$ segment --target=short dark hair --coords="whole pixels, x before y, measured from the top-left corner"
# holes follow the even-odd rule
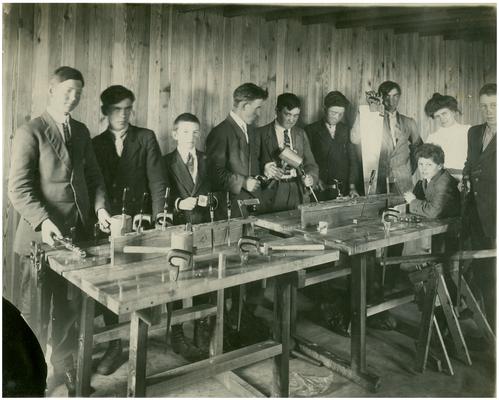
[[[200,121],[199,120],[194,114],[190,113],[183,113],[176,117],[176,118],[174,121],[174,127],[175,127],[181,122],[189,122],[196,123],[199,125],[200,125]]]
[[[324,99],[324,106],[327,110],[328,109],[333,106],[342,107],[346,109],[349,107],[350,103],[348,100],[341,92],[337,91],[332,91],[328,93]]]
[[[268,96],[268,90],[260,87],[252,83],[244,83],[235,89],[233,93],[233,98],[234,106],[237,106],[240,102],[245,101],[250,102],[259,99],[267,100]]]
[[[496,83],[487,83],[481,88],[479,92],[479,96],[485,95],[492,96],[497,95],[497,87]]]
[[[461,113],[458,107],[458,103],[455,97],[447,95],[442,95],[437,92],[433,94],[431,99],[426,102],[424,109],[425,112],[428,117],[434,117],[434,113],[441,109],[446,108],[452,111],[456,112]]]
[[[104,90],[101,94],[100,97],[102,103],[101,110],[104,115],[107,115],[110,106],[119,103],[125,99],[129,99],[133,102],[135,101],[135,97],[132,91],[123,86],[119,85],[112,85]]]
[[[401,89],[399,84],[393,81],[386,81],[382,83],[381,83],[378,89],[379,94],[383,97],[384,96],[388,94],[393,88],[397,89],[399,96],[401,93]]]
[[[295,94],[291,93],[284,93],[280,95],[279,95],[277,99],[277,103],[276,108],[277,111],[280,111],[286,108],[289,110],[291,110],[295,108],[301,108],[301,103],[299,99]]]
[[[56,81],[59,83],[63,82],[67,80],[77,80],[81,81],[83,88],[84,86],[84,79],[82,73],[78,70],[74,68],[67,66],[61,66],[54,71],[51,78],[51,81]]]
[[[443,149],[438,145],[430,143],[424,143],[417,148],[416,155],[417,159],[421,158],[430,159],[437,164],[444,164],[445,159],[445,155]]]

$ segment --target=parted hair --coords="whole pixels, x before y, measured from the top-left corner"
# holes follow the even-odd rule
[[[496,83],[490,83],[486,84],[481,88],[479,92],[479,96],[485,95],[492,96],[497,94],[497,87]]]
[[[276,108],[277,111],[280,111],[287,107],[288,110],[292,110],[295,108],[301,108],[301,102],[297,96],[295,94],[291,93],[284,93],[280,95],[279,95],[277,99],[277,103]]]
[[[189,122],[196,123],[199,125],[200,125],[200,121],[199,120],[194,114],[190,113],[183,113],[176,117],[176,118],[174,121],[174,129],[176,129],[177,125],[181,122]]]
[[[268,90],[260,87],[253,83],[244,83],[235,89],[233,93],[233,102],[235,107],[240,103],[244,101],[250,102],[259,99],[267,100],[268,96]]]
[[[386,81],[382,83],[381,83],[378,89],[379,94],[383,97],[384,96],[388,94],[391,90],[395,88],[398,92],[400,96],[401,92],[401,88],[399,84],[393,81]]]
[[[84,84],[84,79],[82,73],[78,70],[74,68],[67,66],[61,66],[54,71],[51,77],[51,83],[55,82],[59,83],[63,82],[67,80],[77,80],[81,81],[83,88]]]
[[[110,106],[119,103],[125,99],[129,99],[133,102],[135,101],[135,97],[133,92],[125,87],[121,85],[112,85],[104,90],[101,94],[100,97],[102,103],[101,110],[104,115],[107,115]]]
[[[445,155],[443,149],[438,145],[430,143],[425,143],[420,145],[416,152],[417,159],[421,158],[430,159],[437,164],[444,164],[445,159]]]
[[[456,112],[461,113],[458,107],[458,103],[455,97],[447,95],[441,95],[440,93],[436,92],[427,102],[425,105],[424,110],[427,116],[432,118],[434,117],[434,113],[441,109],[446,108],[452,111]]]

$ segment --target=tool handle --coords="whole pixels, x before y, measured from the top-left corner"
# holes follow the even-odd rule
[[[298,244],[294,245],[271,245],[269,246],[272,251],[318,251],[325,250],[325,245],[323,244]]]
[[[167,254],[167,263],[172,267],[179,267],[181,266],[173,263],[174,259],[186,261],[188,263],[186,264],[191,264],[192,258],[193,256],[191,252],[185,250],[177,249],[170,249],[168,253]]]

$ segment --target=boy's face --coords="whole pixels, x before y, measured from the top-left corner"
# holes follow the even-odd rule
[[[69,113],[75,109],[79,103],[83,88],[82,81],[69,79],[62,82],[53,81],[49,89],[49,97],[50,105],[59,112],[63,114]]]
[[[259,117],[261,112],[261,108],[264,100],[262,99],[256,99],[249,102],[244,102],[241,107],[242,111],[241,117],[246,124],[250,125],[254,123]]]
[[[290,129],[295,126],[299,118],[300,114],[300,108],[297,107],[291,110],[288,110],[285,106],[282,110],[278,111],[276,109],[276,117],[278,122],[282,127],[286,129]]]
[[[345,108],[344,107],[336,106],[332,106],[327,109],[325,109],[325,111],[326,121],[331,125],[335,125],[342,120],[343,117],[345,112]]]
[[[485,95],[480,96],[479,100],[480,104],[480,110],[482,114],[483,119],[490,125],[496,125],[496,95],[490,95],[483,94]]]
[[[392,88],[387,94],[383,96],[383,106],[384,104],[386,110],[390,112],[393,112],[397,110],[400,98],[400,94],[397,88]]]
[[[428,181],[429,181],[443,168],[443,164],[438,164],[434,162],[431,158],[424,158],[420,157],[418,160],[418,168],[420,172],[422,177]]]
[[[177,145],[180,147],[191,149],[195,147],[197,139],[200,134],[200,128],[198,123],[185,121],[180,121],[173,132],[173,138],[177,141]]]
[[[114,130],[119,131],[124,129],[128,126],[133,107],[133,103],[131,99],[127,98],[120,102],[109,106],[109,108],[107,111],[107,115],[110,127]]]

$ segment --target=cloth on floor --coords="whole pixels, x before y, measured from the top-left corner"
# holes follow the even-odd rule
[[[315,376],[307,375],[296,372],[291,372],[289,383],[290,397],[316,397],[329,391],[334,379],[333,374],[329,374],[326,376]]]

